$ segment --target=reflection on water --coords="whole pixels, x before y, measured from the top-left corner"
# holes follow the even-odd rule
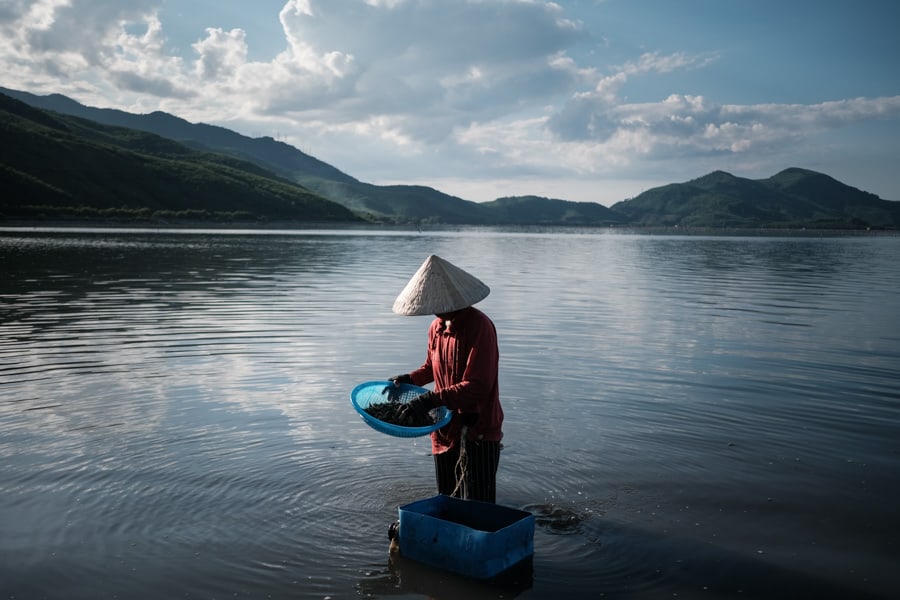
[[[419,233],[357,230],[296,232],[0,232],[0,455],[0,588],[7,596],[77,598],[202,596],[344,598],[364,596],[574,598],[704,596],[717,597],[894,596],[900,589],[896,575],[900,400],[900,237],[707,237],[468,230]],[[399,505],[434,494],[428,440],[389,438],[365,426],[349,405],[348,392],[356,383],[407,371],[423,360],[426,320],[392,315],[392,300],[430,252],[477,273],[493,290],[481,306],[497,323],[501,349],[501,393],[507,417],[497,500],[536,515],[535,556],[527,575],[488,585],[452,577],[414,563],[388,564],[386,531]]]

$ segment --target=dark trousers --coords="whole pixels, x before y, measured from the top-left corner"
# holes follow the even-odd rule
[[[467,441],[464,459],[460,461],[459,445],[444,453],[434,455],[436,481],[439,494],[450,495],[467,500],[476,500],[496,503],[496,474],[499,462],[501,445],[499,441]],[[457,486],[459,475],[463,481]]]

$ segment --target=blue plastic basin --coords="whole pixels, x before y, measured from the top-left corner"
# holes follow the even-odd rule
[[[452,413],[445,407],[440,407],[433,409],[437,415],[437,422],[431,426],[419,427],[406,427],[384,422],[367,413],[364,409],[372,404],[385,402],[389,400],[388,391],[394,384],[390,381],[370,381],[356,386],[350,393],[351,402],[357,412],[367,424],[379,432],[398,437],[417,437],[427,435],[438,429],[447,425],[452,420]],[[391,389],[391,398],[398,402],[406,403],[423,393],[428,392],[428,389],[408,384],[401,384],[398,388]]]

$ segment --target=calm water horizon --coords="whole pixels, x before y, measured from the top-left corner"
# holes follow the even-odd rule
[[[6,229],[0,235],[0,598],[637,598],[896,598],[900,592],[900,328],[900,235],[651,235],[613,230],[383,229],[280,231],[61,229]],[[392,301],[428,254],[437,254],[480,277],[493,291],[479,306],[497,325],[501,356],[500,389],[507,422],[498,478],[498,502],[536,514],[533,561],[498,582],[476,582],[404,559],[389,562],[387,530],[400,505],[435,494],[429,440],[389,437],[366,426],[349,404],[354,385],[409,371],[422,363],[428,318],[392,315]]]

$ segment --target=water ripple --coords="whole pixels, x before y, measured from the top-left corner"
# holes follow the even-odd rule
[[[523,591],[472,584],[429,569],[388,564],[386,531],[401,504],[434,494],[429,440],[389,438],[368,428],[350,408],[348,394],[355,383],[411,370],[424,359],[425,319],[405,319],[389,313],[393,298],[428,253],[437,253],[479,274],[493,289],[481,306],[496,322],[501,346],[501,392],[507,417],[498,488],[499,501],[536,514],[534,572],[518,582],[535,595],[659,597],[695,593],[775,598],[784,590],[823,590],[822,581],[848,586],[855,592],[900,589],[887,568],[892,533],[900,528],[895,513],[900,366],[899,241],[893,238],[719,238],[463,231],[428,234],[151,232],[0,235],[0,259],[10,273],[0,284],[0,431],[3,580],[19,597],[42,597],[64,588],[72,597],[230,595],[330,597],[424,593],[437,580],[452,597],[491,597]]]

